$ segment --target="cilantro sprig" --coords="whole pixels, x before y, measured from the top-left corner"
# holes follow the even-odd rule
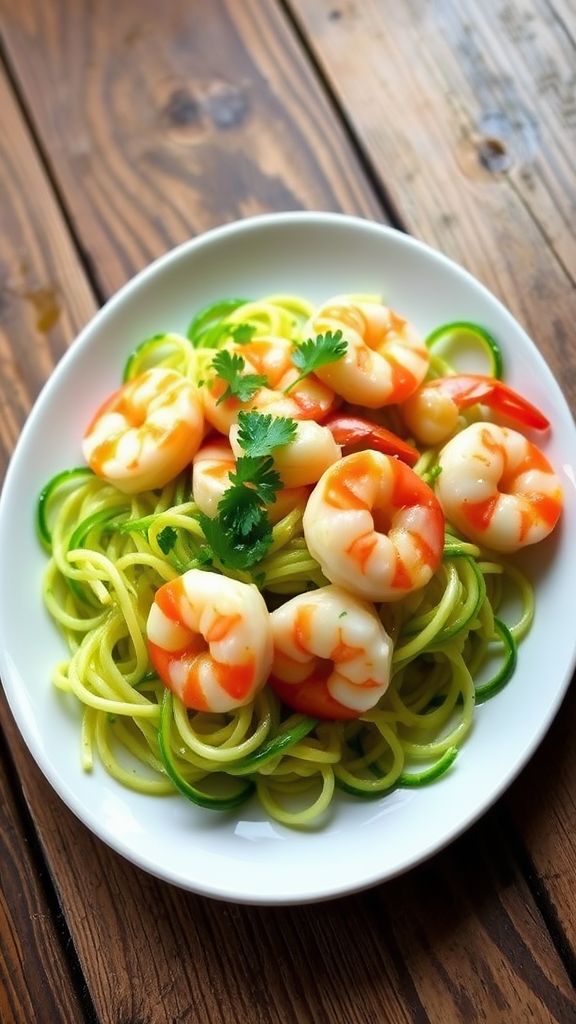
[[[243,373],[246,365],[244,358],[227,350],[221,350],[214,357],[211,364],[218,377],[227,383],[228,387],[217,401],[217,405],[231,397],[236,397],[241,402],[248,402],[260,388],[267,385],[267,380],[265,376],[258,374]]]
[[[284,417],[277,417],[252,411],[240,411],[238,419],[238,442],[244,453],[237,459],[234,471],[229,474],[230,486],[219,501],[216,518],[211,518],[200,512],[199,521],[207,542],[216,558],[224,567],[235,570],[246,570],[263,559],[272,541],[272,529],[265,507],[272,503],[282,486],[282,481],[274,466],[272,454],[274,450],[287,444],[294,439],[297,427],[295,421]]]
[[[296,346],[292,356],[292,360],[296,367],[301,371],[298,377],[284,389],[286,394],[293,389],[303,378],[325,365],[339,360],[346,354],[348,343],[343,338],[341,329],[335,332],[327,331],[323,334],[319,334],[315,338],[309,338],[300,344]]]
[[[278,417],[268,414],[262,414],[255,411],[240,411],[238,418],[238,442],[246,456],[257,458],[271,455],[276,448],[284,446],[292,441],[296,435],[297,425],[295,421],[287,417]]]

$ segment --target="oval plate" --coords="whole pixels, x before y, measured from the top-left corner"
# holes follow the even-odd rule
[[[496,800],[525,764],[545,734],[568,686],[576,655],[573,623],[575,495],[576,433],[570,412],[548,367],[521,327],[489,292],[460,267],[407,235],[366,221],[331,214],[293,213],[253,218],[217,229],[166,254],[125,286],[93,319],[63,358],[41,394],[25,426],[7,474],[0,506],[0,548],[4,565],[0,585],[0,665],[7,697],[20,730],[37,764],[66,804],[96,835],[129,860],[162,879],[198,893],[241,902],[275,904],[319,900],[361,889],[392,877],[421,862],[456,837]],[[76,707],[56,693],[49,682],[53,665],[65,655],[63,644],[43,606],[40,583],[46,560],[34,536],[33,514],[39,489],[55,471],[82,463],[80,439],[90,414],[119,383],[126,356],[140,340],[162,331],[184,332],[195,310],[225,295],[259,298],[274,293],[295,293],[317,302],[341,292],[381,293],[390,305],[415,323],[423,335],[446,321],[469,320],[482,324],[502,343],[506,380],[545,412],[554,426],[542,446],[562,477],[566,500],[565,515],[553,538],[523,556],[523,563],[536,584],[536,621],[521,648],[518,669],[511,683],[497,698],[477,710],[473,730],[449,774],[427,789],[397,792],[382,800],[363,802],[338,796],[329,820],[315,831],[292,831],[267,820],[255,802],[238,812],[220,815],[194,807],[182,798],[152,798],[125,790],[100,768],[83,775],[79,760],[79,717]]]

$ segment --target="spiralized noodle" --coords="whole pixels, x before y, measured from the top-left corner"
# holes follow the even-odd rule
[[[286,710],[268,686],[249,704],[225,715],[188,711],[150,671],[145,622],[157,587],[195,566],[256,583],[273,609],[289,596],[328,583],[307,548],[302,529],[303,506],[294,509],[273,527],[273,542],[265,558],[250,571],[229,571],[215,560],[209,565],[197,507],[191,499],[191,475],[187,471],[160,490],[126,496],[84,468],[62,473],[47,485],[40,504],[41,535],[50,555],[43,583],[44,602],[69,646],[69,657],[54,669],[54,686],[76,698],[82,714],[80,742],[82,767],[89,772],[97,759],[118,783],[145,794],[164,795],[179,790],[204,807],[233,808],[255,792],[267,815],[288,826],[304,826],[317,822],[332,804],[336,787],[356,797],[381,797],[399,787],[424,785],[446,772],[473,726],[475,705],[499,690],[514,669],[517,643],[529,629],[534,605],[531,585],[517,568],[447,531],[442,564],[426,587],[397,603],[379,606],[380,616],[394,643],[392,683],[377,708],[349,722],[316,721]],[[313,307],[295,296],[275,296],[261,302],[226,300],[194,320],[189,339],[167,334],[145,341],[129,358],[124,379],[130,379],[154,364],[176,369],[200,385],[220,344],[240,324],[251,324],[260,332],[296,340]],[[517,623],[507,628],[497,615],[510,587],[522,606]],[[426,482],[433,480],[438,451],[427,448],[414,469]],[[489,681],[476,682],[486,661],[497,657],[501,665]],[[446,372],[446,364],[432,356],[431,376]],[[176,534],[173,546],[164,544],[167,527]]]

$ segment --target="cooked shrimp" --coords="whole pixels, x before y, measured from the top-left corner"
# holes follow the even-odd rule
[[[417,440],[428,445],[437,445],[447,440],[455,431],[459,424],[460,412],[479,403],[522,425],[539,430],[546,430],[550,425],[548,419],[534,406],[500,380],[482,375],[468,374],[434,379],[423,384],[400,408],[407,426]]]
[[[327,468],[341,458],[341,451],[330,430],[311,420],[297,421],[295,438],[288,444],[273,451],[274,465],[286,488],[296,488],[317,482]],[[233,425],[230,431],[230,444],[237,458],[243,452],[238,442],[238,425]]]
[[[125,384],[103,403],[87,428],[83,441],[83,453],[89,465],[96,474],[113,484],[120,490],[129,494],[162,487],[190,463],[202,440],[204,424],[201,405],[194,384],[174,369],[151,368]]]
[[[432,490],[405,464],[382,453],[368,450],[347,456],[326,471],[310,496],[303,519],[304,535],[311,554],[319,562],[325,577],[356,595],[376,601],[394,601],[425,585],[440,564],[444,538],[444,517],[439,503]]]
[[[474,423],[447,442],[439,456],[440,471],[435,484],[436,492],[448,520],[467,537],[498,552],[511,553],[525,546],[539,542],[552,531],[562,512],[562,488],[558,477],[541,451],[517,431],[490,423]]]
[[[201,447],[194,458],[192,483],[194,500],[202,512],[211,517],[216,516],[218,504],[226,490],[231,486],[229,476],[235,467],[235,457],[228,441],[223,438],[219,438],[210,441]],[[268,518],[273,525],[299,505],[304,505],[309,495],[309,487],[296,487],[294,488],[284,488],[278,491],[275,501],[267,507]]]
[[[241,345],[229,344],[227,348],[244,359],[244,374],[258,374],[266,378],[267,385],[259,389],[247,403],[241,403],[235,396],[222,400],[227,387],[225,382],[217,378],[207,380],[202,389],[202,399],[206,417],[210,424],[221,433],[228,434],[232,425],[236,423],[240,409],[253,409],[279,416],[284,416],[299,420],[313,420],[320,421],[335,407],[337,400],[333,390],[311,375],[300,381],[286,395],[285,391],[298,377],[298,371],[292,361],[293,344],[285,338],[263,337]]]
[[[384,405],[403,402],[415,391],[426,375],[430,359],[426,346],[413,325],[381,303],[356,301],[346,296],[338,296],[325,303],[313,316],[306,326],[310,334],[341,331],[348,345],[345,356],[316,370],[317,377],[348,401],[370,408],[378,408]]]
[[[152,665],[165,685],[179,697],[186,707],[199,711],[226,712],[248,703],[267,680],[272,660],[272,637],[270,617],[263,598],[255,586],[201,570],[192,569],[174,580],[162,585],[156,593],[147,622],[148,645]]]
[[[338,719],[355,718],[376,705],[388,686],[390,677],[392,643],[373,607],[337,586],[327,586],[313,592],[297,595],[271,614],[274,648],[274,657],[269,684],[288,706],[299,712],[321,718]]]

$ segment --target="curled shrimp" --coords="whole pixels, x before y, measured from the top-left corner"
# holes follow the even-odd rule
[[[218,503],[231,485],[230,474],[234,472],[236,459],[228,441],[223,438],[215,438],[204,444],[199,450],[194,458],[192,479],[193,499],[203,513],[211,517],[217,516]],[[266,508],[269,520],[273,525],[299,505],[304,506],[309,494],[309,488],[308,487],[283,488],[277,492],[276,499]]]
[[[517,431],[490,423],[474,423],[451,439],[441,451],[439,459],[440,472],[436,480],[435,489],[448,520],[467,537],[498,552],[511,553],[545,538],[556,525],[562,510],[562,488],[558,477],[541,451]]]
[[[186,707],[199,711],[228,712],[249,702],[266,681],[272,663],[272,637],[270,619],[264,600],[255,586],[201,570],[192,569],[181,576],[161,586],[155,595],[147,622],[148,645],[151,662],[162,682],[180,698]]]
[[[225,346],[228,350],[242,357],[244,361],[243,374],[258,374],[266,379],[266,386],[261,387],[248,402],[242,403],[235,397],[223,398],[227,385],[219,377],[206,381],[202,389],[202,399],[206,418],[213,427],[223,434],[228,434],[232,425],[236,423],[240,409],[255,409],[262,412],[294,419],[321,421],[336,405],[336,397],[333,390],[311,375],[292,386],[300,374],[290,358],[294,350],[293,343],[284,338],[260,337],[244,344]]]
[[[351,297],[339,296],[330,300],[317,310],[308,323],[307,328],[313,334],[341,331],[347,343],[347,351],[343,357],[316,370],[317,377],[347,401],[371,408],[405,401],[417,388],[426,375],[430,360],[428,350],[415,328],[406,320],[381,303],[354,301]]]
[[[388,686],[390,678],[392,643],[373,607],[337,586],[327,586],[312,592],[299,595],[287,602],[271,614],[274,649],[273,663],[269,684],[284,703],[298,712],[320,718],[339,719],[353,719],[376,705]]]
[[[433,491],[405,464],[380,452],[367,450],[347,456],[326,471],[312,492],[303,519],[304,536],[311,554],[318,561],[325,576],[334,583],[357,595],[376,601],[394,601],[425,585],[438,567],[442,558],[444,537],[444,518],[440,504]]]
[[[317,482],[328,467],[341,458],[341,450],[329,429],[311,420],[305,420],[296,422],[296,432],[293,440],[274,451],[272,456],[275,468],[287,488],[297,488]],[[239,426],[233,425],[230,431],[230,443],[235,456],[238,457],[243,453],[238,441]]]
[[[88,426],[83,439],[83,454],[93,471],[125,493],[129,494],[162,487],[190,463],[202,440],[204,423],[201,405],[194,384],[174,369],[151,368],[124,385],[103,403]]]
[[[539,410],[511,388],[499,380],[491,377],[473,374],[444,377],[425,382],[402,406],[401,411],[406,424],[416,440],[428,445],[437,445],[448,439],[457,429],[461,411],[480,403],[521,425],[540,430],[547,430],[551,424]]]

